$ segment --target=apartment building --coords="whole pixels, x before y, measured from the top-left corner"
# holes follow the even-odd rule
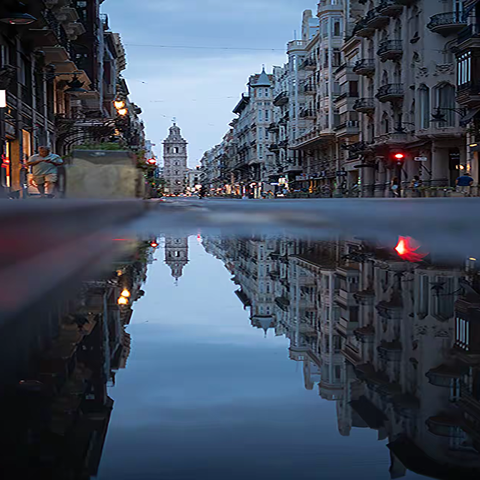
[[[472,174],[477,190],[480,179],[479,153],[480,149],[480,120],[479,116],[480,108],[480,96],[478,92],[478,80],[480,73],[480,5],[478,0],[464,0],[461,22],[467,26],[458,32],[455,50],[457,65],[457,93],[456,100],[460,108],[464,109],[461,124],[466,127],[467,136],[466,141],[467,155],[465,169]]]
[[[465,130],[461,125],[461,116],[456,113],[455,78],[455,61],[456,33],[465,27],[462,12],[462,1],[450,0],[440,2],[422,1],[377,1],[357,2],[363,5],[363,13],[356,23],[353,34],[362,39],[360,49],[361,57],[355,65],[356,73],[360,74],[359,97],[353,108],[360,114],[360,143],[350,144],[350,151],[359,155],[362,191],[364,196],[388,196],[391,179],[397,177],[405,188],[414,175],[419,175],[425,184],[434,187],[452,187],[466,164]],[[401,162],[395,161],[395,154],[405,154]]]
[[[139,109],[128,101],[128,90],[120,75],[126,66],[125,53],[119,35],[111,31],[107,15],[100,15],[100,0],[79,0],[37,1],[29,0],[20,5],[16,1],[2,2],[0,9],[0,89],[5,92],[5,105],[0,108],[0,153],[3,159],[0,174],[1,196],[23,195],[26,191],[28,169],[25,164],[28,157],[41,145],[49,145],[60,155],[68,154],[76,145],[113,140],[142,149],[143,139],[143,126],[138,118]],[[118,114],[112,102],[119,96],[128,103],[125,117]],[[19,8],[28,17],[25,22],[8,22],[9,16],[15,14]]]
[[[236,153],[231,167],[232,179],[231,189],[239,195],[245,194],[258,198],[268,184],[269,174],[275,167],[275,155],[269,150],[270,140],[268,128],[273,119],[273,107],[274,77],[263,69],[262,73],[251,76],[247,86],[248,92],[244,94],[232,112],[238,116],[233,125],[233,135],[236,146]]]

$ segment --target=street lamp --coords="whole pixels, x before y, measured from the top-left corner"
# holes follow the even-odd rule
[[[88,93],[88,90],[84,89],[83,87],[84,83],[79,80],[76,74],[74,74],[74,76],[72,80],[67,84],[69,88],[65,89],[65,93],[74,95]]]
[[[463,109],[444,107],[437,107],[435,111],[432,113],[432,117],[430,121],[430,122],[437,123],[442,123],[447,121],[446,114],[443,112],[448,111],[452,111],[460,115],[465,115],[465,110]]]
[[[31,24],[37,20],[36,18],[26,12],[26,5],[20,2],[18,2],[16,6],[12,8],[7,9],[2,15],[1,13],[0,21],[12,25],[18,25],[18,26]]]

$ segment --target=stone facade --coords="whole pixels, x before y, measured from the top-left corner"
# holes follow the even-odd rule
[[[188,157],[187,150],[187,141],[182,137],[180,128],[174,123],[169,131],[169,135],[163,143],[164,149],[164,178],[166,182],[166,193],[177,195],[185,193],[186,187],[188,169],[187,164]]]

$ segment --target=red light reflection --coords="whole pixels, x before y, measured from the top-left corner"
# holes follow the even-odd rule
[[[400,237],[397,245],[394,249],[401,258],[410,262],[419,262],[423,260],[429,253],[418,253],[418,249],[420,248],[420,244],[410,237]]]

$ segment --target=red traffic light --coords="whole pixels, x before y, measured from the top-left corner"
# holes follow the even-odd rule
[[[420,244],[410,237],[406,237],[400,236],[395,249],[396,252],[401,258],[410,262],[420,262],[429,254],[425,253],[419,253],[418,251],[420,248]]]
[[[401,153],[396,153],[394,156],[395,159],[398,160],[404,160],[405,158],[405,154]]]
[[[152,158],[148,160],[147,159],[147,163],[151,165],[156,165],[157,161],[156,163],[156,159]]]
[[[151,242],[151,247],[156,248],[160,245],[156,242]]]

